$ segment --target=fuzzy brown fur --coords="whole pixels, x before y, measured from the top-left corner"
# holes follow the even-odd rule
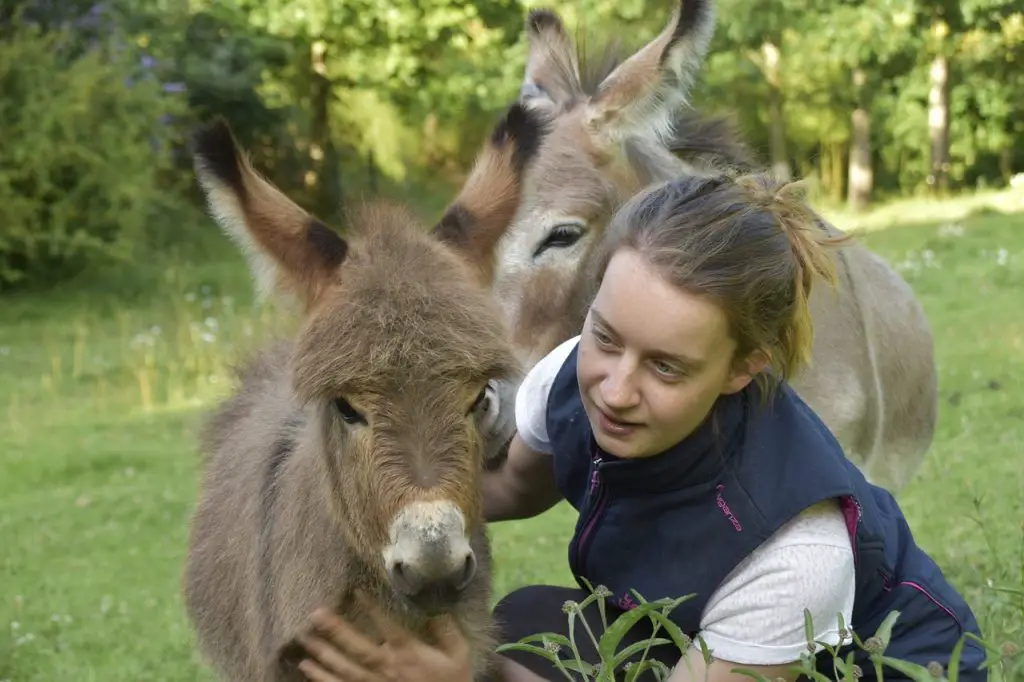
[[[239,372],[237,391],[209,418],[203,442],[206,457],[199,499],[193,518],[183,587],[188,615],[196,629],[200,651],[224,680],[243,682],[305,680],[284,655],[292,638],[307,627],[307,617],[319,606],[334,607],[370,634],[373,628],[351,599],[356,587],[373,595],[385,610],[425,637],[426,618],[400,601],[391,587],[380,555],[397,509],[414,500],[451,500],[464,514],[478,566],[474,579],[451,609],[472,648],[478,679],[484,679],[493,658],[490,607],[490,549],[482,519],[479,487],[484,439],[472,405],[487,381],[511,375],[516,369],[502,319],[460,254],[429,235],[403,207],[374,204],[352,214],[348,240],[323,226],[255,173],[222,122],[197,137],[197,172],[220,223],[249,249],[257,275],[300,298],[305,313],[298,335],[264,348]],[[346,424],[334,402],[341,396],[366,419],[366,424]]]

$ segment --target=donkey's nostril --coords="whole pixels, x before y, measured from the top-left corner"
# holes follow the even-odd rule
[[[477,563],[474,553],[469,549],[460,560],[450,554],[448,562],[425,562],[394,560],[388,565],[388,575],[396,591],[415,602],[425,599],[446,601],[455,598],[467,587],[474,577],[477,569]]]
[[[398,591],[408,596],[416,594],[421,588],[420,582],[416,577],[416,572],[409,569],[409,566],[402,561],[398,560],[391,563],[389,570],[390,578]]]
[[[454,582],[454,586],[456,590],[461,591],[467,586],[474,576],[476,571],[477,565],[474,553],[470,551],[464,560],[460,576]]]

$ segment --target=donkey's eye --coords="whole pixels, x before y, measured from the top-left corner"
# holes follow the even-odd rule
[[[344,422],[351,425],[364,425],[367,423],[364,417],[358,411],[354,409],[348,401],[340,397],[335,399],[335,405]]]
[[[573,245],[580,240],[584,233],[585,229],[584,225],[577,223],[563,223],[555,226],[550,230],[544,239],[538,246],[533,254],[533,258],[537,258],[546,250],[554,248],[567,248]]]
[[[467,414],[483,409],[486,410],[489,403],[489,387],[485,386],[479,393],[472,404]]]

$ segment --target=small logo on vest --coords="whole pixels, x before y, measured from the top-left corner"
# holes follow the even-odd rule
[[[722,492],[724,489],[724,484],[719,484],[717,487],[716,498],[717,506],[721,509],[723,513],[733,526],[737,532],[742,532],[742,525],[730,509],[728,505],[722,496]]]

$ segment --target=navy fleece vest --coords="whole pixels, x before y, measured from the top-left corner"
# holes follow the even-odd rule
[[[927,665],[932,660],[947,664],[951,651],[964,632],[980,633],[975,617],[961,596],[948,583],[935,562],[916,545],[899,507],[889,492],[870,484],[847,458],[827,427],[787,385],[762,409],[758,404],[758,389],[752,384],[740,393],[720,398],[708,420],[683,442],[658,455],[640,460],[621,460],[598,449],[580,397],[576,374],[577,348],[571,352],[553,382],[546,411],[547,432],[554,450],[554,470],[560,491],[580,514],[569,550],[569,564],[575,576],[609,588],[621,609],[634,606],[631,588],[648,600],[697,594],[669,615],[691,637],[699,631],[701,615],[712,593],[733,568],[787,521],[817,502],[837,497],[844,512],[855,553],[856,589],[851,627],[862,640],[869,638],[892,609],[901,611],[887,655]],[[968,639],[961,656],[961,679],[987,680],[987,672],[977,670],[985,652]],[[830,678],[834,676],[828,651],[819,654],[819,669]],[[868,680],[875,675],[871,662],[861,655],[854,656]],[[897,670],[884,668],[885,679],[898,679]]]

